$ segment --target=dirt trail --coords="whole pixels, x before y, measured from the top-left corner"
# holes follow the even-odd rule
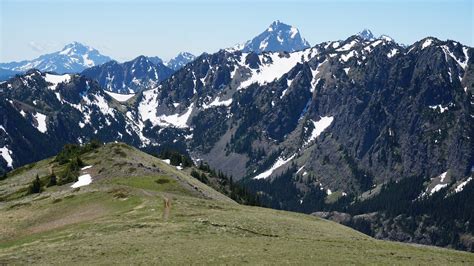
[[[169,218],[170,211],[171,207],[171,200],[169,198],[165,197],[163,197],[164,202],[163,219],[166,220]]]

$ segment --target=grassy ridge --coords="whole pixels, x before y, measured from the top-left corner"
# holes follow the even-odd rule
[[[238,205],[187,175],[187,170],[181,171],[137,150],[119,147],[126,155],[120,158],[105,156],[118,147],[107,145],[95,153],[86,154],[82,160],[92,166],[89,173],[95,178],[92,184],[77,191],[65,186],[48,189],[42,194],[23,197],[15,200],[5,201],[0,204],[0,263],[79,264],[159,264],[286,264],[290,263],[309,264],[469,264],[474,264],[474,254],[444,249],[403,244],[376,240],[344,226],[307,215],[262,208]],[[13,176],[0,183],[1,191],[14,184],[20,189],[20,181],[27,178]],[[170,200],[169,217],[164,217],[164,197]],[[130,168],[136,168],[130,174]]]

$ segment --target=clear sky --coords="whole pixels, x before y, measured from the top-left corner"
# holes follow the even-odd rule
[[[474,10],[473,0],[398,0],[357,0],[331,1],[327,0],[303,1],[288,1],[244,0],[236,1],[216,0],[196,1],[186,0],[164,1],[139,0],[135,1],[101,0],[96,1],[84,0],[0,0],[0,62],[14,61],[34,58],[42,54],[57,51],[69,42],[78,41],[97,48],[102,53],[120,61],[129,60],[139,55],[158,56],[167,60],[181,51],[188,51],[197,55],[203,52],[213,52],[246,41],[263,31],[276,19],[299,28],[302,35],[313,45],[323,41],[344,39],[366,28],[371,29],[375,35],[386,34],[402,43],[410,44],[427,36],[434,36],[443,40],[452,39],[474,47]]]

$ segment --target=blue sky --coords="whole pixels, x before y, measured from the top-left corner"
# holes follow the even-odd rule
[[[59,50],[66,44],[72,41],[78,41],[99,49],[102,53],[120,61],[129,60],[139,55],[158,56],[167,59],[182,51],[188,51],[197,55],[203,52],[213,52],[248,40],[266,29],[271,22],[277,19],[300,29],[302,35],[313,45],[322,41],[344,39],[365,28],[371,29],[376,35],[385,34],[389,35],[401,43],[410,44],[427,36],[434,36],[444,40],[453,39],[470,46],[474,45],[474,8],[472,0],[425,0],[411,1],[407,0],[395,1],[382,0],[308,1],[279,1],[251,0],[232,1],[219,0],[195,1],[187,0],[161,1],[141,0],[135,1],[101,0],[97,1],[75,0],[0,0],[0,62],[14,61],[34,58],[42,54]]]

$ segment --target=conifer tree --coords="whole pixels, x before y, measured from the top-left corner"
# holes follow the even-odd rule
[[[52,172],[50,176],[50,178],[49,182],[47,186],[49,187],[57,185],[57,178],[54,172]]]
[[[38,175],[36,175],[36,177],[33,181],[28,190],[29,194],[32,194],[41,193],[41,183]]]

